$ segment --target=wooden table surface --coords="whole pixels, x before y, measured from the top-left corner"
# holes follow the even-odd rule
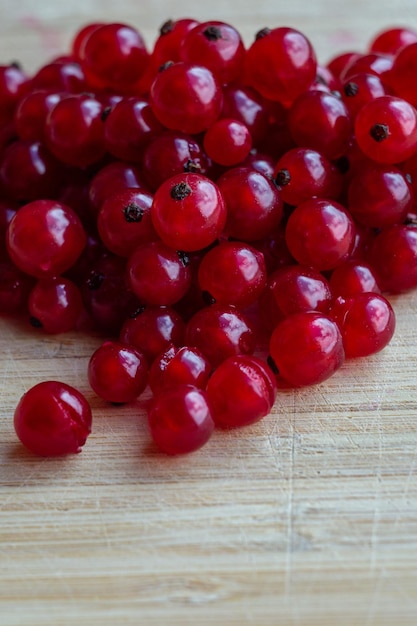
[[[166,625],[340,626],[413,625],[417,624],[417,336],[417,292],[392,299],[397,315],[397,332],[389,348],[375,357],[346,364],[331,380],[313,388],[279,393],[273,413],[259,424],[238,432],[218,432],[203,450],[183,458],[165,458],[148,443],[143,400],[130,407],[111,408],[94,396],[86,381],[86,363],[98,339],[74,334],[49,337],[30,330],[22,323],[0,320],[0,626],[122,625],[127,624]],[[169,17],[217,18],[235,24],[248,42],[262,26],[291,25],[309,35],[323,63],[334,53],[353,48],[362,50],[378,29],[394,24],[417,25],[414,0],[341,3],[323,0],[278,3],[270,0],[198,3],[183,0],[150,2],[74,0],[68,3],[0,0],[0,64],[19,58],[30,72],[66,47],[74,31],[87,21],[114,20],[136,24],[151,46],[158,26]],[[38,381],[58,377],[85,392],[94,410],[94,431],[81,454],[63,459],[39,459],[25,452],[15,438],[12,422],[14,408],[22,393]]]

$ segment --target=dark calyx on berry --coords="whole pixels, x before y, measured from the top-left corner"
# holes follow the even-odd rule
[[[258,31],[255,35],[255,40],[257,40],[261,39],[266,36],[270,34],[271,30],[270,28],[266,27]]]
[[[183,266],[186,267],[190,264],[190,259],[187,253],[183,251],[177,251],[177,254]]]
[[[33,316],[30,316],[29,321],[32,327],[37,328],[42,328],[43,325],[41,321],[37,318]]]
[[[202,291],[202,293],[201,295],[204,303],[209,306],[216,303],[216,299],[207,291]]]
[[[142,218],[143,218],[144,212],[143,208],[134,203],[130,203],[124,207],[123,212],[126,221],[130,223],[137,222],[141,222]]]
[[[346,84],[344,88],[344,92],[347,97],[351,97],[355,96],[358,92],[360,87],[356,84],[358,83],[350,82]]]
[[[188,196],[192,193],[192,190],[190,186],[185,182],[180,182],[172,187],[170,194],[173,199],[176,200],[182,200]]]
[[[160,35],[165,35],[169,33],[173,30],[175,24],[173,20],[171,19],[170,19],[165,22],[164,22],[160,28]]]
[[[164,71],[173,65],[174,65],[174,62],[170,60],[164,63],[158,68],[158,72],[160,72],[160,73]]]
[[[92,291],[98,290],[102,284],[104,280],[104,275],[101,273],[97,271],[92,271],[89,277],[86,282],[86,284],[89,290]]]
[[[282,169],[277,172],[275,179],[275,184],[279,187],[283,187],[289,184],[291,180],[290,172],[286,169]]]
[[[371,137],[378,143],[384,141],[389,135],[389,128],[386,124],[382,124],[378,123],[371,127],[370,132]]]
[[[129,314],[129,318],[134,319],[144,312],[146,308],[145,306],[139,306],[133,311]]]
[[[208,40],[212,41],[216,41],[222,38],[222,34],[221,29],[217,26],[213,25],[209,25],[203,32],[203,34]]]
[[[183,168],[185,172],[189,172],[200,173],[202,169],[200,163],[194,159],[188,159],[184,165]]]

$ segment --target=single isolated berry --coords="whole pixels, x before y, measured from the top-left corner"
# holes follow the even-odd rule
[[[31,388],[22,396],[15,410],[14,417],[14,425],[17,436],[23,445],[33,453],[43,456],[60,456],[80,452],[82,447],[91,431],[92,415],[89,404],[81,392],[69,385],[58,381],[44,381]]]

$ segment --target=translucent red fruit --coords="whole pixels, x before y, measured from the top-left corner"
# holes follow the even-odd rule
[[[171,64],[167,64],[157,75],[151,87],[150,96],[150,104],[155,115],[163,125],[169,129],[176,130],[191,134],[199,133],[205,130],[219,117],[222,105],[222,94],[220,85],[211,71],[203,66],[181,62]]]
[[[41,327],[43,331],[52,334],[67,332],[75,328],[80,318],[83,308],[81,293],[77,285],[66,277],[55,277],[53,278],[45,278],[37,282],[30,293],[28,301],[28,308],[30,316],[30,321],[34,327]]]
[[[344,363],[344,351],[341,333],[336,323],[329,317],[319,312],[309,311],[292,314],[277,325],[271,337],[269,347],[270,354],[278,370],[280,377],[292,386],[301,386],[319,383],[329,378]]]
[[[404,99],[387,95],[372,100],[363,106],[357,115],[355,122],[355,137],[360,149],[370,158],[379,163],[395,164],[404,161],[412,156],[417,149],[417,113],[414,107]]]
[[[395,326],[395,314],[388,300],[379,294],[368,292],[355,294],[348,298],[337,298],[331,310],[330,314],[339,326],[342,335],[346,358],[361,357],[370,355],[380,351],[388,344],[394,334]]]
[[[277,388],[275,377],[266,363],[257,357],[244,355],[236,355],[228,358],[216,368],[209,380],[207,387],[207,393],[215,425],[224,428],[245,426],[258,421],[270,413],[275,400]]]
[[[109,23],[92,29],[79,51],[81,63],[86,75],[96,81],[104,87],[116,90],[123,90],[137,82],[144,71],[148,59],[148,55],[144,41],[140,33],[133,27],[125,24]]]
[[[348,208],[353,217],[363,225],[375,228],[383,228],[403,221],[411,208],[414,196],[411,186],[407,181],[405,176],[396,166],[384,165],[375,165],[366,168],[356,174],[352,179],[348,189]]]
[[[211,244],[218,238],[222,231],[226,220],[226,210],[221,192],[216,184],[203,175],[192,173],[175,175],[163,183],[156,192],[151,210],[151,216],[156,232],[165,243],[172,248],[189,252],[203,249]]]
[[[245,67],[247,83],[254,88],[265,97],[288,105],[300,94],[307,89],[315,80],[317,64],[315,53],[308,39],[301,33],[293,28],[279,27],[271,30],[266,28],[259,32],[256,39],[247,52]]]
[[[199,266],[198,275],[198,280],[201,290],[207,293],[218,303],[234,305],[238,307],[246,307],[256,301],[266,284],[266,269],[263,254],[248,244],[237,242],[223,242],[206,253]]]
[[[170,387],[182,384],[190,384],[201,389],[205,389],[212,370],[211,365],[204,355],[197,348],[188,346],[178,347],[172,344],[168,348],[161,353],[153,362],[149,372],[149,384],[153,393],[156,394]]]
[[[56,381],[45,381],[34,386],[25,393],[20,400],[15,410],[14,417],[14,425],[16,433],[21,443],[33,453],[43,456],[58,456],[80,452],[82,447],[91,431],[92,416],[90,407],[85,397],[78,390],[67,384]]]
[[[347,210],[338,202],[316,198],[312,198],[302,203],[293,211],[288,220],[286,230],[286,242],[291,253],[300,264],[313,267],[321,271],[333,269],[344,260],[348,258],[354,244],[355,234],[355,226],[352,218]]]
[[[147,384],[148,376],[148,364],[143,353],[127,344],[116,341],[105,341],[92,355],[88,364],[88,378],[90,385],[95,393],[104,400],[114,403],[128,403],[136,399],[144,390]]]
[[[207,443],[214,429],[214,425],[206,392],[191,385],[179,385],[170,388],[159,394],[152,400],[148,413],[148,420],[151,437],[160,450],[171,455],[190,453],[200,448]]]
[[[70,208],[60,203],[50,200],[38,200],[22,206],[13,217],[8,227],[6,243],[9,254],[14,263],[23,271],[38,278],[62,274],[74,264],[80,255],[86,243],[86,235],[83,227],[76,213]]]
[[[213,123],[207,130],[204,137],[203,144],[208,157],[218,164],[225,166],[231,166],[239,164],[248,156],[252,146],[252,139],[249,131],[243,122],[229,118],[221,118]]]
[[[375,238],[370,249],[368,258],[377,275],[378,282],[382,290],[394,293],[401,293],[417,287],[417,225],[396,224],[382,230]]]

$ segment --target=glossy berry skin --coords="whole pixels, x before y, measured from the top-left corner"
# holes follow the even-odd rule
[[[78,94],[87,91],[87,84],[85,75],[80,65],[72,59],[64,59],[50,62],[40,68],[31,81],[31,90],[45,90],[57,92],[64,94]]]
[[[389,82],[389,78],[393,63],[393,56],[385,54],[371,52],[371,53],[359,55],[355,58],[354,56],[346,66],[340,77],[342,82],[348,81],[354,76],[360,73],[372,74],[378,76],[385,86]]]
[[[91,22],[93,23],[88,23],[76,32],[74,37],[71,43],[71,48],[72,56],[78,61],[80,61],[80,56],[83,50],[85,44],[88,38],[93,31],[97,29],[104,24],[100,22]]]
[[[354,120],[359,111],[369,101],[382,96],[386,95],[387,91],[381,80],[377,75],[364,73],[359,73],[350,77],[343,85],[341,91],[341,95],[352,120]]]
[[[163,306],[169,306],[179,301],[186,293],[190,285],[191,277],[188,258],[183,254],[176,252],[159,240],[139,245],[128,259],[127,268],[128,279],[132,290],[144,305]]]
[[[29,450],[35,454],[46,457],[59,456],[80,452],[82,447],[91,431],[92,416],[90,407],[86,399],[78,390],[67,384],[57,381],[46,381],[38,384],[28,390],[21,398],[14,412],[14,425],[17,436],[23,445]]]
[[[417,42],[417,31],[410,28],[397,27],[386,29],[376,34],[370,43],[369,47],[369,51],[385,54],[395,55],[400,49],[413,43]]]
[[[143,152],[151,140],[156,136],[163,131],[163,127],[156,118],[147,100],[141,98],[132,97],[128,98],[124,98],[113,106],[108,114],[105,118],[104,127],[104,140],[106,149],[114,156],[122,160],[141,163],[143,158]]]
[[[9,259],[6,258],[0,262],[0,316],[9,316],[18,315],[27,311],[27,301],[28,295],[33,285],[33,280],[26,274],[17,268]]]
[[[46,90],[31,90],[19,100],[14,116],[16,131],[21,139],[28,141],[44,141],[45,137],[45,126],[47,115],[57,103],[64,97],[62,93]]]
[[[191,317],[186,326],[186,344],[197,347],[206,357],[214,367],[218,365],[228,357],[239,354],[252,354],[255,348],[256,338],[252,326],[246,316],[233,306],[213,304],[200,310]]]
[[[203,144],[208,157],[218,164],[225,166],[231,166],[239,164],[248,156],[252,146],[252,138],[245,124],[237,120],[229,118],[221,118],[212,124],[207,130],[204,136]]]
[[[103,204],[98,214],[97,221],[97,226],[100,237],[105,246],[113,253],[125,257],[130,256],[139,245],[158,239],[153,226],[150,213],[153,197],[149,192],[139,189],[125,188],[111,195]]]
[[[329,283],[322,274],[308,267],[297,264],[279,268],[274,271],[269,275],[266,287],[260,298],[259,303],[260,314],[265,327],[272,331],[281,320],[295,313],[314,310],[325,313],[329,310],[333,297]]]
[[[0,183],[4,192],[10,198],[22,202],[28,202],[39,199],[55,198],[63,176],[63,167],[51,154],[40,141],[27,141],[19,140],[13,142],[4,150],[0,160]]]
[[[136,315],[126,319],[120,331],[120,341],[130,344],[145,354],[149,364],[172,344],[179,346],[184,343],[185,331],[185,324],[181,317],[175,310],[170,307],[146,307],[139,310]]]
[[[124,24],[113,23],[104,25],[92,30],[87,38],[80,52],[80,58],[82,66],[88,76],[106,88],[116,90],[124,90],[138,81],[144,71],[148,59],[148,55],[144,41],[140,33],[135,28]]]
[[[51,334],[63,333],[74,329],[79,321],[83,308],[81,293],[77,285],[66,277],[58,277],[56,278],[45,278],[38,281],[29,294],[28,305],[28,309],[30,316],[30,322],[35,327],[40,327],[45,332]]]
[[[221,84],[227,84],[237,80],[242,72],[245,51],[243,43],[239,33],[232,25],[218,21],[211,21],[198,24],[186,34],[181,46],[180,53],[183,61],[204,66],[211,70]]]
[[[267,236],[277,228],[281,221],[283,213],[283,205],[280,193],[275,184],[260,172],[248,167],[236,167],[228,170],[218,179],[217,183],[224,200],[227,211],[227,218],[225,228],[227,236],[247,242],[251,242],[260,240]]]
[[[178,347],[172,344],[168,348],[163,351],[153,362],[149,372],[149,384],[152,391],[155,395],[171,387],[183,384],[189,384],[201,389],[205,389],[212,370],[210,363],[198,348],[186,346]]]
[[[226,210],[222,195],[217,185],[206,177],[195,173],[178,174],[164,182],[155,193],[151,213],[152,220],[156,231],[163,241],[172,248],[189,252],[203,249],[213,243],[222,232],[226,219]]]
[[[417,149],[417,113],[413,106],[401,98],[386,95],[371,101],[364,105],[357,115],[355,122],[355,135],[359,148],[370,158],[379,163],[395,164],[404,161],[412,156]]]
[[[355,232],[354,222],[346,209],[338,202],[317,198],[313,198],[302,203],[293,211],[288,220],[286,228],[286,240],[289,250],[295,259],[301,264],[310,266],[321,271],[333,269],[349,256],[354,244]]]
[[[375,228],[383,228],[403,221],[412,207],[414,195],[411,187],[402,172],[394,166],[388,165],[374,166],[368,167],[355,175],[352,179],[348,189],[348,208],[354,218],[363,225]]]
[[[304,92],[298,97],[289,110],[288,123],[291,135],[298,146],[311,148],[331,160],[339,158],[347,151],[352,137],[352,125],[348,111],[341,99],[331,93],[315,90]]]
[[[105,154],[104,136],[102,115],[103,107],[101,103],[89,94],[75,94],[67,97],[58,102],[49,113],[46,120],[45,131],[46,144],[48,148],[59,160],[68,165],[80,167],[86,167],[99,161]]]
[[[417,38],[412,43],[401,49],[395,57],[391,71],[389,74],[389,84],[395,95],[406,100],[407,102],[415,107],[417,106],[417,90],[415,84],[415,74],[417,67]]]
[[[105,201],[112,195],[127,188],[146,188],[141,172],[137,165],[118,161],[114,161],[103,167],[98,172],[92,179],[89,188],[89,200],[92,214],[96,215]]]
[[[70,268],[78,259],[86,243],[86,235],[83,227],[78,217],[73,210],[65,205],[51,200],[36,200],[20,208],[11,221],[8,228],[6,241],[8,251],[13,262],[23,271],[32,276],[39,278],[61,274]]]
[[[238,84],[227,85],[223,89],[223,105],[221,114],[221,118],[229,118],[237,120],[245,124],[249,131],[254,145],[255,145],[263,139],[268,131],[269,124],[268,109],[263,98],[252,88]]]
[[[28,84],[28,78],[18,64],[13,63],[9,65],[0,65],[0,122],[2,123],[11,120],[17,103],[27,90]]]
[[[179,62],[167,66],[159,72],[151,86],[150,95],[150,103],[153,111],[158,120],[168,129],[181,131],[190,134],[196,134],[204,131],[219,117],[222,105],[222,94],[220,85],[211,71],[205,67],[190,63]]]
[[[248,244],[237,242],[224,242],[210,250],[205,254],[199,266],[198,273],[198,280],[201,291],[205,292],[219,304],[230,304],[244,308],[255,302],[266,285],[266,269],[263,254]]]
[[[236,355],[228,358],[219,365],[210,377],[207,387],[207,392],[214,421],[217,427],[226,428],[242,427],[256,422],[269,414],[276,398],[277,386],[275,377],[266,363],[257,357],[244,355]]]
[[[97,395],[108,402],[117,403],[129,403],[139,397],[146,387],[148,378],[148,365],[145,357],[141,352],[129,345],[116,341],[107,341],[95,350],[88,363],[88,378],[90,386]]]
[[[295,206],[315,196],[337,200],[340,195],[342,187],[342,178],[339,171],[325,156],[314,150],[307,148],[293,148],[284,154],[274,166],[273,178],[280,191],[282,200],[291,205]]]
[[[207,443],[214,429],[214,424],[211,414],[206,392],[191,385],[180,385],[168,389],[156,396],[151,403],[148,413],[148,421],[151,437],[159,449],[166,454],[173,455],[190,453],[200,448]]]
[[[200,23],[192,18],[183,18],[176,20],[168,20],[161,25],[159,32],[159,36],[155,42],[152,54],[152,65],[157,69],[166,62],[170,61],[174,62],[181,61],[181,46],[184,39],[189,31]]]
[[[317,62],[313,48],[307,38],[297,30],[285,27],[271,29],[265,29],[259,33],[256,39],[247,51],[245,66],[247,83],[265,97],[288,105],[299,95],[303,92],[313,83],[316,73]]]
[[[342,335],[346,358],[363,357],[379,352],[388,344],[394,334],[395,326],[395,315],[391,305],[386,298],[379,294],[368,292],[353,295],[347,299],[337,298],[330,314],[339,326]]]
[[[417,226],[413,225],[396,224],[383,230],[376,236],[370,249],[368,258],[371,265],[375,270],[382,292],[387,291],[391,293],[401,293],[417,287]]]
[[[164,131],[152,140],[143,153],[143,172],[147,182],[151,189],[156,190],[165,181],[175,175],[188,172],[192,172],[205,175],[208,175],[209,163],[207,157],[195,138],[190,135],[176,131]]]
[[[271,336],[269,347],[270,354],[278,370],[280,377],[289,384],[297,387],[320,383],[330,377],[344,363],[344,351],[341,333],[336,323],[328,316],[318,312],[308,311],[294,314],[286,318],[277,325]]]
[[[338,266],[332,273],[329,280],[331,291],[335,298],[340,296],[346,299],[358,293],[367,292],[381,293],[380,287],[379,287],[375,270],[367,262],[350,259]]]

